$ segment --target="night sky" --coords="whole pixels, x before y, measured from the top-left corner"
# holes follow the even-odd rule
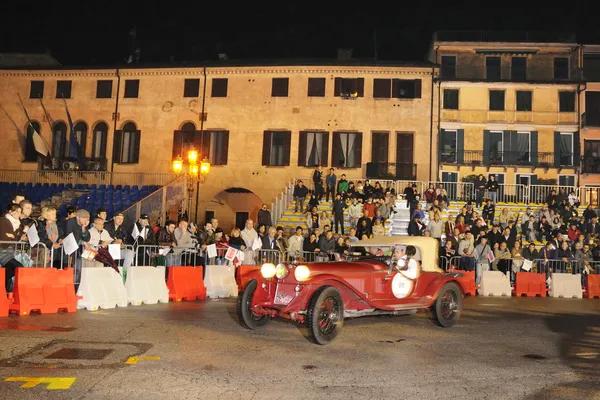
[[[454,8],[434,8],[431,1],[420,1],[421,8],[392,7],[394,3],[372,2],[387,5],[384,9],[370,11],[363,3],[346,2],[344,7],[312,7],[300,2],[281,3],[273,8],[253,3],[224,2],[222,7],[216,2],[197,1],[188,6],[171,6],[172,2],[146,2],[137,7],[123,0],[116,8],[105,2],[80,2],[77,8],[56,6],[61,2],[44,1],[41,5],[23,2],[2,13],[0,52],[44,52],[47,48],[62,65],[110,65],[123,63],[129,52],[129,32],[135,25],[137,33],[137,46],[141,48],[141,63],[167,62],[173,57],[176,62],[211,60],[216,59],[219,52],[227,53],[230,59],[301,58],[334,58],[338,47],[354,48],[354,57],[373,58],[376,41],[378,59],[383,60],[423,60],[433,32],[437,30],[538,30],[575,32],[581,43],[600,43],[600,6],[589,6],[595,2],[579,1],[561,2],[572,7],[510,9]]]

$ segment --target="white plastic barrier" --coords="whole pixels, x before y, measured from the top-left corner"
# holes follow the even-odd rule
[[[125,286],[127,293],[127,301],[133,305],[150,304],[165,303],[169,303],[169,292],[165,280],[165,266],[151,267],[139,267],[131,267],[127,269],[127,274]]]
[[[81,268],[81,279],[77,293],[77,296],[83,296],[78,301],[77,306],[78,310],[84,308],[90,311],[96,311],[98,308],[107,309],[115,308],[116,306],[123,307],[128,306],[127,295],[122,276],[112,268]],[[122,274],[122,268],[119,269]]]
[[[552,297],[575,298],[583,298],[582,293],[581,274],[559,273],[552,273],[550,280],[549,291],[548,295]]]
[[[482,274],[480,288],[478,292],[480,295],[487,296],[511,296],[511,286],[509,277],[500,271],[484,271]]]
[[[207,291],[207,296],[212,298],[237,296],[238,292],[238,287],[235,278],[235,268],[230,266],[222,265],[207,265],[204,280]]]

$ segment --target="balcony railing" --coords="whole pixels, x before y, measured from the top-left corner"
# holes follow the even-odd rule
[[[98,159],[90,158],[84,158],[80,160],[72,158],[52,158],[52,165],[42,164],[40,169],[43,170],[66,171],[107,171],[107,159],[105,158]]]
[[[573,154],[561,154],[560,160],[555,160],[555,153],[541,152],[532,154],[528,152],[513,151],[503,152],[486,152],[479,150],[466,150],[462,152],[441,152],[441,164],[448,164],[471,165],[473,166],[484,165],[500,165],[523,166],[532,166],[544,168],[561,167],[573,167]],[[558,164],[554,161],[559,161]]]
[[[416,164],[400,163],[385,163],[371,162],[366,164],[366,176],[370,179],[381,179],[404,180],[410,180],[408,181],[416,180],[417,172],[417,168]]]
[[[448,122],[458,122],[462,121],[470,123],[505,123],[512,124],[523,123],[537,125],[578,124],[578,114],[575,112],[534,111],[517,111],[513,110],[497,111],[493,111],[481,109],[463,109],[459,110],[441,109],[441,121]]]

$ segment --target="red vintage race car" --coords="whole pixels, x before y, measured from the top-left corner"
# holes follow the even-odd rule
[[[237,304],[237,313],[241,324],[248,329],[257,329],[263,327],[276,317],[286,318],[306,324],[311,339],[318,344],[327,344],[337,336],[342,328],[344,318],[379,315],[402,315],[413,314],[420,310],[431,310],[438,324],[443,327],[451,327],[457,322],[462,308],[463,294],[455,274],[447,274],[438,267],[438,243],[435,239],[424,237],[386,236],[354,242],[351,251],[358,251],[367,256],[354,257],[351,261],[331,261],[307,263],[265,264],[259,270],[250,272],[239,292]]]

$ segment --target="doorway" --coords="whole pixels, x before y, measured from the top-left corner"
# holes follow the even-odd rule
[[[414,139],[412,133],[397,133],[396,158],[396,163],[401,164],[413,164],[414,158]]]
[[[246,222],[249,218],[249,213],[247,212],[236,212],[235,221],[235,226],[240,229],[243,230],[245,227]]]
[[[205,211],[204,224],[209,223],[215,216],[215,212],[213,211],[207,211],[209,210]]]
[[[529,194],[531,189],[530,185],[534,184],[534,180],[532,175],[523,175],[517,174],[515,178],[516,184],[517,185],[516,192],[516,199],[513,200],[516,202],[522,202],[529,203]]]
[[[442,180],[443,186],[447,193],[449,200],[459,200],[457,197],[457,192],[458,172],[442,172]]]

